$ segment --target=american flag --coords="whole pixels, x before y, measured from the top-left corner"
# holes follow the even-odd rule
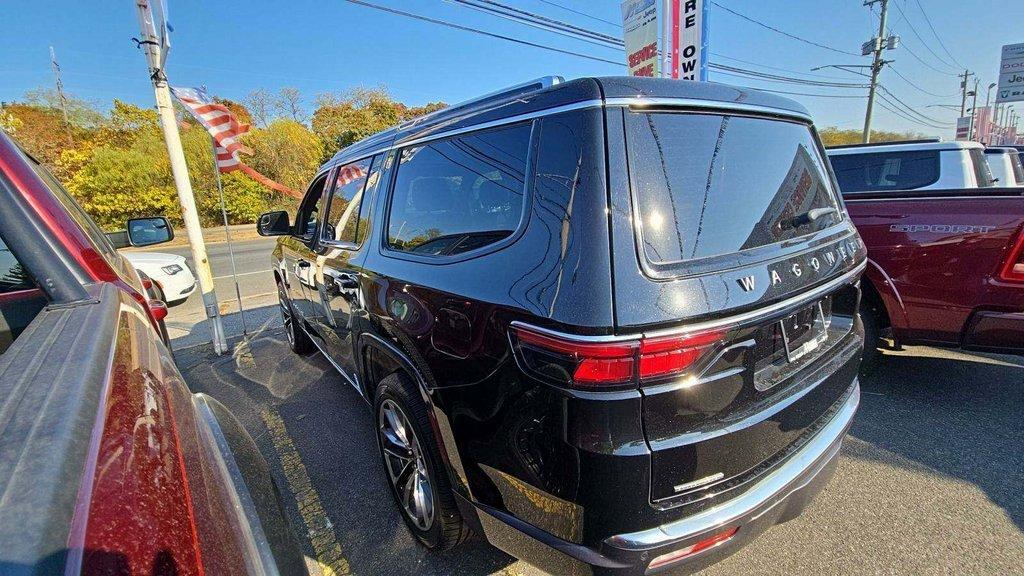
[[[340,187],[365,177],[366,175],[364,170],[356,164],[350,164],[339,169],[336,178],[336,186]]]
[[[251,150],[240,143],[239,137],[249,130],[250,126],[239,122],[226,106],[214,102],[202,88],[171,88],[174,95],[210,133],[216,143],[217,164],[220,171],[225,173],[240,169],[241,163],[237,155],[239,152],[251,154]]]
[[[218,170],[222,173],[240,170],[267,187],[301,199],[302,194],[268,178],[240,160],[238,153],[253,154],[252,150],[241,143],[240,136],[249,130],[251,126],[239,122],[226,106],[214,102],[203,88],[170,88],[175,97],[186,107],[199,123],[209,132],[213,139]]]

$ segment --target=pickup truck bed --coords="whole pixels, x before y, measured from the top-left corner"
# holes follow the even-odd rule
[[[843,193],[850,214],[868,248],[869,264],[865,277],[865,310],[874,310],[879,327],[890,326],[898,344],[925,344],[1009,353],[1024,353],[1024,281],[1005,277],[1008,259],[1020,259],[1020,242],[1024,229],[1024,190],[1017,188],[976,188],[970,189]]]

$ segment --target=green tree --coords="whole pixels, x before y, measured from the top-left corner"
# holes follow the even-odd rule
[[[304,126],[296,121],[282,118],[273,121],[264,129],[254,129],[243,137],[243,142],[253,150],[253,155],[242,157],[244,161],[262,174],[295,190],[302,190],[322,162],[324,151],[321,140]]]
[[[859,129],[841,129],[837,127],[827,127],[820,130],[819,134],[825,146],[834,146],[848,144],[858,144],[862,142],[863,131]],[[884,142],[919,139],[926,138],[926,135],[918,132],[908,131],[902,132],[871,130],[871,142]]]

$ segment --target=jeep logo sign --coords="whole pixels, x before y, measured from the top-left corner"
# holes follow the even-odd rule
[[[996,100],[997,104],[1009,102],[1024,101],[1024,43],[1003,46]]]

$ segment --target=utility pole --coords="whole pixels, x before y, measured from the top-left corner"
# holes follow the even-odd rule
[[[216,297],[213,279],[198,216],[186,162],[183,151],[166,75],[161,68],[161,50],[160,39],[156,33],[153,14],[148,0],[135,0],[141,35],[137,45],[145,51],[151,80],[155,90],[156,103],[167,148],[172,172],[182,210],[182,214],[195,265],[206,314],[210,322],[214,350],[219,355],[227,352],[227,343]]]
[[[887,43],[886,25],[887,19],[888,0],[864,0],[864,6],[872,6],[877,2],[881,3],[880,23],[878,37],[873,39],[873,62],[871,66],[871,77],[867,107],[865,117],[862,139],[862,143],[869,143],[873,109],[879,75],[882,68],[887,62],[881,58]]]
[[[962,100],[960,110],[960,117],[964,117],[965,115],[966,100],[968,95],[968,86],[967,81],[969,77],[974,75],[970,71],[965,69],[964,73],[957,76],[961,78]]]
[[[51,67],[55,78],[55,86],[59,102],[63,115],[65,128],[69,142],[74,142],[69,119],[67,101],[61,77],[60,68],[56,58],[53,46],[50,46]]]
[[[970,119],[968,138],[968,140],[975,140],[975,134],[977,111],[977,96],[980,80],[976,77],[973,93],[973,98]]]

